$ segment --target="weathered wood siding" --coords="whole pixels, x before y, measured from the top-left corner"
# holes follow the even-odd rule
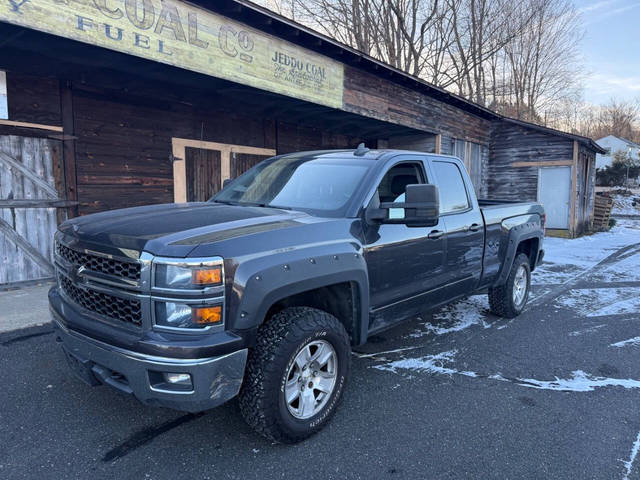
[[[571,161],[573,154],[573,142],[567,138],[553,135],[533,129],[529,129],[518,125],[498,123],[492,132],[487,172],[488,180],[487,198],[537,201],[538,166],[525,166],[513,167],[513,163],[520,162]]]
[[[56,208],[0,208],[0,284],[52,277],[53,236],[57,227]],[[15,136],[0,136],[0,200],[25,199],[53,200],[58,199],[54,169],[54,163],[59,155],[61,147],[59,141],[37,138],[27,138]]]
[[[487,145],[489,139],[490,121],[468,113],[453,106],[397,84],[384,78],[350,67],[346,67],[344,83],[344,110],[377,119],[414,128],[433,133],[439,133]]]
[[[576,234],[580,234],[588,231],[592,228],[595,193],[595,153],[581,145],[578,150],[577,167],[577,178],[575,208],[576,208],[574,229]]]
[[[432,153],[436,153],[436,139],[437,135],[433,134],[422,134],[418,135],[400,136],[388,138],[388,148],[412,150],[421,152]]]

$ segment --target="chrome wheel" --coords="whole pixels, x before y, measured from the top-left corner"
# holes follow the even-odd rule
[[[315,415],[324,407],[333,392],[336,383],[337,373],[337,355],[335,350],[329,342],[324,340],[317,340],[307,344],[297,354],[288,372],[284,392],[285,402],[289,412],[297,419],[307,419]]]
[[[513,302],[516,307],[521,307],[525,300],[528,289],[528,279],[526,267],[524,265],[520,265],[517,270],[514,278],[513,291]]]

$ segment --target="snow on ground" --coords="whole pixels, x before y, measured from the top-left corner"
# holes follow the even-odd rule
[[[430,355],[414,358],[407,358],[390,362],[380,365],[375,365],[373,368],[384,371],[388,371],[396,373],[400,370],[411,370],[419,372],[447,375],[451,376],[455,374],[473,377],[478,376],[474,372],[462,371],[444,366],[445,363],[453,361],[458,350],[450,350],[434,355]]]
[[[640,311],[640,298],[638,288],[588,288],[586,289],[574,289],[559,298],[555,301],[556,305],[572,310],[579,315],[586,317],[596,317],[634,313]],[[636,261],[640,260],[638,257]]]
[[[625,466],[626,472],[622,480],[629,480],[629,476],[632,472],[633,466],[634,461],[640,450],[640,432],[638,435],[632,447],[630,458],[628,461],[623,462]]]
[[[414,338],[418,338],[429,334],[442,335],[448,333],[460,331],[474,325],[481,325],[485,328],[490,328],[490,324],[486,323],[485,316],[489,308],[487,295],[476,295],[452,304],[446,306],[433,315],[433,319],[434,323],[428,322],[424,322],[421,329],[417,329],[407,336]]]
[[[626,196],[618,194],[614,196],[613,195],[614,203],[612,210],[612,215],[640,215],[640,202],[633,199],[640,198],[640,195],[632,195]]]
[[[569,333],[569,336],[579,336],[595,332],[600,329],[607,326],[606,324],[600,324],[598,325],[597,325],[580,330],[573,331]]]
[[[571,392],[590,392],[597,388],[614,386],[629,389],[640,388],[640,381],[629,379],[623,379],[600,377],[594,377],[580,370],[572,371],[572,377],[567,379],[561,379],[556,377],[555,380],[547,381],[532,379],[517,379],[517,383],[521,386],[538,389]]]
[[[546,390],[568,392],[591,392],[597,388],[610,387],[621,387],[627,389],[633,389],[640,388],[640,380],[592,376],[581,370],[572,371],[571,377],[564,379],[556,377],[552,380],[540,380],[532,378],[514,378],[506,377],[499,373],[495,374],[477,373],[472,371],[460,370],[446,365],[455,361],[456,349],[437,354],[411,358],[403,358],[392,362],[379,357],[378,361],[386,362],[369,368],[400,374],[404,371],[448,376],[459,375],[467,377],[488,379],[513,383],[522,387]]]
[[[632,244],[640,243],[640,223],[629,220],[620,220],[617,225],[607,232],[601,232],[573,239],[546,237],[544,241],[545,256],[543,264],[534,271],[532,278],[532,284],[562,284],[570,281],[594,266],[619,249]],[[640,267],[640,258],[636,258],[637,267]]]
[[[627,346],[639,346],[640,344],[640,336],[636,337],[622,341],[611,344],[610,346],[620,348]]]

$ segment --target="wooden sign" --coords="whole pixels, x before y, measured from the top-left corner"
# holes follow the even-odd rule
[[[4,71],[0,71],[0,119],[8,119],[8,106],[7,97],[6,78],[6,74]]]
[[[277,93],[336,108],[342,108],[343,84],[343,65],[328,58],[219,15],[183,2],[172,0],[0,0],[0,20],[98,46],[111,49]]]

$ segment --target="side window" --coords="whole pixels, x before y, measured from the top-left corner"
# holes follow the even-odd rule
[[[466,210],[469,206],[466,189],[462,175],[457,165],[450,162],[434,161],[432,164],[438,183],[440,207],[440,214],[443,214]]]
[[[408,162],[404,162],[395,165],[387,172],[379,184],[377,192],[381,203],[386,202],[404,202],[404,196],[407,185],[425,183],[425,178],[422,167],[418,163]],[[404,217],[404,209],[400,208],[393,208],[389,210],[389,218],[399,219]]]

